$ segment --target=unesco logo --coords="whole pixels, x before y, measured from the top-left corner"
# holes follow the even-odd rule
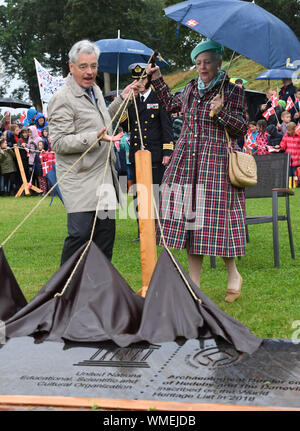
[[[197,350],[194,354],[187,355],[185,359],[187,364],[194,368],[206,367],[210,369],[213,369],[221,367],[227,367],[237,362],[242,358],[242,354],[238,352],[234,349],[229,347],[224,347],[220,348],[217,346],[210,346],[212,347],[207,347],[201,350]]]
[[[138,368],[151,368],[147,361],[154,351],[159,350],[160,345],[151,344],[142,342],[137,344],[136,346],[128,347],[118,347],[109,342],[104,344],[88,359],[72,365],[77,366],[108,367]]]

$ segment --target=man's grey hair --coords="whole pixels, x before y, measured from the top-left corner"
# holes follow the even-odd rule
[[[86,54],[90,54],[95,53],[97,57],[97,61],[98,60],[100,53],[100,49],[94,44],[91,41],[87,40],[81,40],[73,45],[69,52],[69,61],[73,63],[74,64],[77,62],[79,54],[83,53]]]

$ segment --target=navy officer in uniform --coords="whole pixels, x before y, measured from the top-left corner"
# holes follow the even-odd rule
[[[171,116],[164,109],[151,87],[147,88],[146,84],[148,79],[144,72],[147,64],[141,63],[136,63],[129,66],[132,78],[139,80],[139,93],[136,98],[136,102],[143,141],[144,149],[151,152],[152,160],[152,166],[153,184],[160,185],[162,180],[165,168],[168,164],[174,148],[174,140]],[[135,168],[135,152],[141,149],[140,135],[135,105],[133,102],[128,109],[128,116],[122,124],[122,127],[130,133],[130,143],[129,160],[132,167],[134,184],[136,183]],[[141,79],[142,74],[146,76],[145,78]]]

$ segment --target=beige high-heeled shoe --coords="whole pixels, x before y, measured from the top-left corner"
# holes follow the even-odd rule
[[[228,288],[226,292],[225,301],[231,303],[233,302],[240,297],[241,293],[242,283],[243,280],[241,276],[240,281],[240,282],[238,290],[235,290]]]

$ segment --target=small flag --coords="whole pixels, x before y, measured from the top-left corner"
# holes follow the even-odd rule
[[[271,100],[272,102],[272,107],[274,108],[278,106],[279,104],[279,99],[276,93],[275,92],[272,96]]]
[[[248,144],[251,144],[255,142],[255,139],[251,131],[250,130],[247,132],[246,141]]]
[[[271,116],[275,114],[275,111],[273,107],[270,108],[266,111],[263,113],[262,114],[267,121],[270,117]]]
[[[287,100],[286,106],[286,110],[288,110],[288,111],[294,107],[294,103],[291,97],[289,96]]]
[[[26,117],[26,113],[24,110],[19,120],[19,121],[22,125]]]
[[[41,165],[42,165],[43,176],[47,176],[46,175],[50,170],[52,170],[53,166],[55,163],[55,154],[51,152],[45,152],[40,154]]]
[[[295,131],[295,135],[296,133],[299,137],[300,135],[300,123],[296,126]]]
[[[255,139],[251,131],[249,129],[246,136],[246,141],[244,145],[244,148],[247,149],[251,149],[251,152],[254,149],[256,149]]]
[[[193,19],[190,19],[190,20],[186,22],[186,26],[187,25],[191,27],[194,27],[199,24],[199,22]]]
[[[250,144],[248,140],[247,148],[250,148],[252,151],[252,149],[256,149],[256,146],[255,141],[251,141]]]
[[[250,143],[246,144],[246,146],[244,146],[248,149],[251,149],[251,151],[254,149],[256,149],[256,145],[255,142]]]

